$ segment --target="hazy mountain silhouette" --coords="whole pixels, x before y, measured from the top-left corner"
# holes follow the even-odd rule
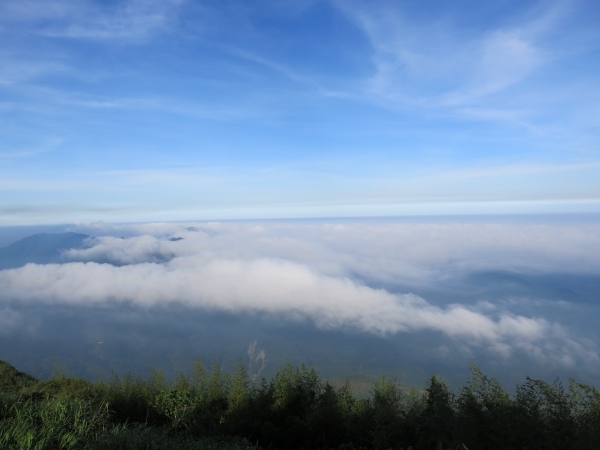
[[[0,269],[7,269],[20,267],[28,263],[47,264],[64,262],[62,256],[62,252],[69,249],[86,247],[85,240],[89,235],[70,232],[63,233],[49,234],[45,233],[29,236],[0,249]]]

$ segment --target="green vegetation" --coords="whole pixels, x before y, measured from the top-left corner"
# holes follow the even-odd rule
[[[452,392],[441,377],[432,375],[424,391],[406,390],[396,380],[380,379],[374,386],[369,399],[355,399],[349,384],[336,388],[319,378],[315,369],[285,365],[273,380],[252,384],[244,367],[239,366],[233,374],[224,373],[217,364],[208,371],[200,361],[189,376],[182,375],[168,383],[161,372],[155,371],[146,379],[129,375],[96,383],[60,376],[47,381],[38,381],[17,371],[6,363],[0,363],[0,449],[88,449],[93,450],[136,449],[245,449],[261,447],[267,449],[425,449],[549,449],[600,449],[600,393],[595,389],[571,380],[566,390],[558,380],[552,384],[527,378],[525,383],[517,387],[516,396],[509,395],[495,379],[488,378],[476,367],[472,368],[471,377],[458,393]]]
[[[0,361],[0,392],[4,393],[9,392],[18,392],[23,388],[32,386],[37,383],[37,380],[33,377],[17,370],[5,361]]]

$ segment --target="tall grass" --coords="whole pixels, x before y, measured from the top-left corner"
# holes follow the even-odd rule
[[[107,406],[82,399],[70,399],[65,397],[36,399],[37,398],[18,398],[12,401],[6,397],[1,401],[0,412],[0,448],[7,450],[39,450],[54,449],[63,450],[82,448],[85,444],[106,430],[109,425],[108,418],[109,414]]]

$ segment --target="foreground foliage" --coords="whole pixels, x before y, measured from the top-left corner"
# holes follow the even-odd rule
[[[263,379],[258,385],[252,384],[242,365],[232,374],[223,373],[217,364],[209,371],[198,361],[192,374],[168,383],[161,372],[153,372],[147,380],[129,375],[121,379],[114,374],[111,380],[96,384],[62,376],[41,383],[22,373],[17,377],[4,367],[9,382],[0,385],[0,449],[160,449],[243,449],[257,447],[276,449],[345,449],[440,448],[497,449],[600,449],[600,394],[596,389],[570,380],[566,389],[559,380],[551,384],[527,378],[525,383],[517,387],[516,396],[510,396],[495,379],[488,378],[476,367],[472,368],[471,377],[458,393],[452,392],[441,377],[432,375],[424,391],[406,390],[395,380],[381,379],[375,384],[370,399],[355,399],[349,384],[336,388],[321,379],[314,369],[285,365],[270,383]]]

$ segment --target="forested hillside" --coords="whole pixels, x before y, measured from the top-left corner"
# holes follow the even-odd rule
[[[19,371],[5,361],[0,361],[0,392],[4,393],[11,392],[19,392],[24,388],[36,385],[38,382],[34,377]]]
[[[60,376],[44,381],[38,381],[2,362],[0,368],[2,394],[0,400],[0,447],[4,449],[192,449],[196,448],[347,449],[359,448],[372,449],[409,448],[418,449],[460,448],[479,449],[597,449],[600,445],[600,394],[595,388],[569,380],[567,388],[558,380],[552,383],[527,378],[516,390],[516,395],[510,396],[496,380],[486,376],[477,367],[472,367],[470,379],[456,392],[452,392],[441,377],[433,375],[423,390],[407,390],[394,380],[382,378],[376,383],[369,399],[356,399],[349,384],[335,388],[319,377],[316,371],[305,366],[296,367],[289,364],[281,368],[274,379],[251,383],[245,368],[239,365],[233,374],[224,373],[217,364],[209,371],[198,361],[192,373],[168,382],[160,371],[155,371],[147,378],[129,375],[121,379],[116,376],[98,383]]]

